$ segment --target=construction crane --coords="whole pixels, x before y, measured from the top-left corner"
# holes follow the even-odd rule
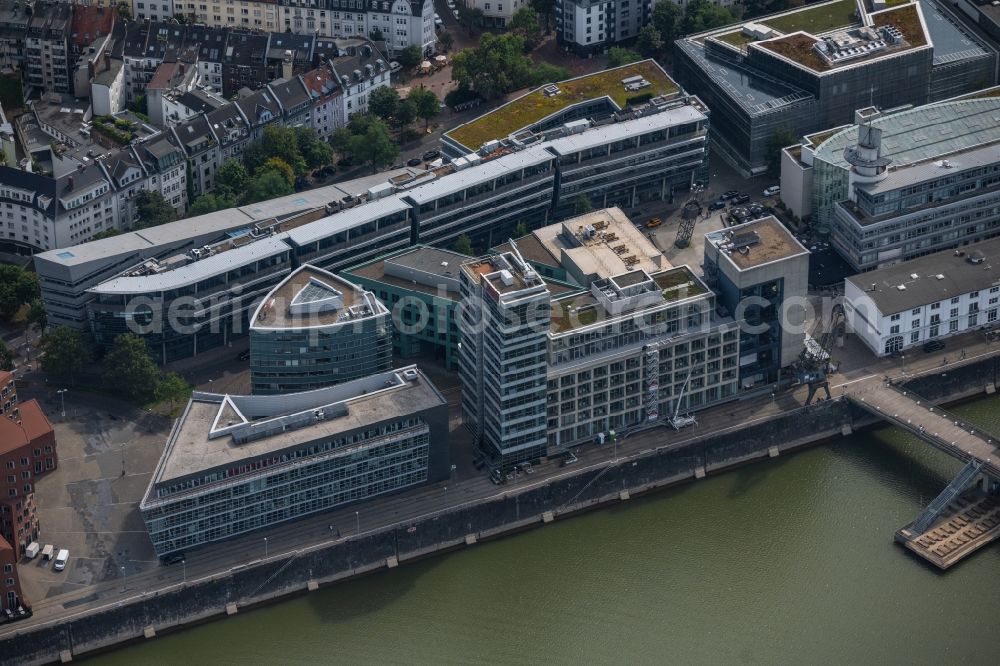
[[[683,415],[680,414],[680,408],[682,399],[691,377],[690,369],[688,375],[676,400],[676,406],[674,415],[668,418],[669,423],[676,431],[686,427],[697,425],[696,417],[690,413]]]
[[[824,391],[827,399],[831,398],[828,377],[831,355],[829,350],[832,342],[844,333],[846,326],[846,317],[843,305],[838,303],[832,310],[829,324],[821,334],[818,340],[807,335],[805,346],[799,357],[793,366],[799,385],[807,385],[809,389],[805,405],[809,405],[820,388]]]

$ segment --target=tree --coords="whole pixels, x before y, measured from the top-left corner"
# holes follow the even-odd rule
[[[325,166],[333,162],[333,150],[330,144],[320,138],[314,129],[307,127],[294,127],[294,132],[299,149],[309,168],[314,169]]]
[[[679,31],[680,25],[683,18],[683,11],[678,5],[671,1],[665,0],[661,0],[654,4],[651,18],[651,24],[659,31],[661,38],[668,42],[672,42],[676,38],[680,36]]]
[[[210,213],[228,208],[232,208],[236,205],[236,201],[228,197],[228,191],[221,194],[208,193],[201,196],[196,199],[188,210],[188,217],[193,217]],[[217,190],[223,189],[220,185]],[[245,187],[240,192],[245,192]]]
[[[514,234],[515,238],[520,238],[525,236],[529,234],[530,232],[526,224],[522,221],[517,224],[515,228]]]
[[[399,53],[397,59],[402,67],[411,69],[419,66],[423,59],[423,53],[420,47],[416,45],[409,46]]]
[[[167,402],[172,412],[177,403],[187,400],[191,393],[191,387],[179,374],[172,372],[165,372],[160,376],[155,389],[155,397],[158,402]]]
[[[410,92],[408,100],[413,102],[415,108],[416,116],[425,121],[425,129],[429,128],[429,122],[440,113],[440,103],[436,94],[431,90],[421,87]]]
[[[254,174],[261,164],[269,157],[262,143],[258,141],[248,143],[245,147],[241,156],[241,160],[248,174]]]
[[[416,104],[409,98],[400,102],[394,115],[394,119],[399,127],[405,127],[414,121],[417,117]]]
[[[390,87],[380,87],[373,91],[368,98],[368,111],[383,120],[387,121],[395,115],[400,101],[399,95],[395,89]]]
[[[641,29],[636,42],[636,47],[642,55],[650,56],[654,55],[660,51],[664,44],[661,34],[652,24],[648,24]]]
[[[0,370],[11,371],[14,369],[14,355],[10,350],[4,340],[0,338]]]
[[[335,130],[330,137],[330,142],[334,150],[342,154],[348,153],[350,148],[350,142],[354,134],[349,127],[342,127]]]
[[[643,58],[640,54],[632,50],[620,47],[611,47],[608,51],[608,67],[613,68],[639,61]]]
[[[783,148],[796,143],[797,141],[795,134],[786,126],[779,126],[772,134],[767,141],[766,148],[768,171],[771,175],[780,175],[781,152]]]
[[[260,173],[255,176],[249,181],[245,199],[247,204],[288,195],[294,192],[292,185],[288,182],[286,176],[276,169],[262,169]]]
[[[0,317],[9,320],[16,316],[21,307],[40,297],[40,292],[36,275],[18,266],[10,265],[0,265]]]
[[[26,317],[26,320],[29,325],[40,331],[44,330],[47,325],[47,314],[44,307],[44,304],[41,298],[36,298],[31,301]]]
[[[511,19],[507,24],[507,28],[509,33],[520,36],[524,39],[524,47],[526,51],[532,50],[537,44],[539,40],[541,32],[541,26],[539,19],[538,12],[530,6],[523,6],[512,15]]]
[[[245,191],[249,176],[247,169],[242,162],[232,158],[225,161],[218,169],[215,176],[215,184],[216,190],[221,187],[225,187],[232,196],[237,197]]]
[[[140,229],[154,227],[173,221],[175,217],[175,210],[165,199],[161,193],[157,191],[140,190],[135,197],[137,216],[136,228]]]
[[[536,86],[559,81],[571,78],[572,74],[566,68],[542,62],[534,65],[532,76],[532,80],[530,84]]]
[[[263,136],[260,142],[264,151],[265,158],[262,162],[266,163],[269,158],[279,158],[291,167],[295,175],[303,174],[307,169],[307,165],[299,149],[295,133],[292,128],[275,125],[268,125],[264,130]]]
[[[544,26],[546,34],[549,34],[549,27],[551,24],[551,19],[552,13],[555,7],[555,0],[531,0],[530,5],[538,14],[544,16]]]
[[[582,215],[592,211],[593,209],[593,205],[589,197],[585,194],[581,194],[574,200],[574,211],[576,215]]]
[[[40,348],[43,353],[41,360],[41,366],[46,372],[58,377],[72,381],[73,377],[85,369],[91,360],[91,353],[80,332],[65,326],[60,326],[42,337]]]
[[[274,171],[280,174],[286,181],[290,187],[294,187],[295,179],[295,173],[290,165],[281,159],[276,157],[272,157],[267,160],[260,168],[257,173],[257,177],[268,171]]]
[[[528,86],[534,79],[533,72],[534,66],[530,59],[524,55],[524,38],[511,34],[495,35],[491,33],[484,33],[478,47],[461,50],[452,59],[452,76],[459,84],[476,91],[483,98],[487,100],[495,99],[510,92]]]
[[[446,53],[450,51],[454,43],[454,37],[449,31],[443,31],[438,34],[438,41]]]
[[[474,250],[469,236],[465,234],[460,234],[456,240],[454,247],[455,252],[469,256],[474,256]]]
[[[369,38],[373,41],[384,41],[384,36],[380,29],[374,28],[370,33]]]
[[[377,172],[379,166],[391,163],[399,153],[399,148],[393,140],[390,132],[384,121],[373,117],[368,123],[364,133],[355,134],[350,140],[349,152],[356,160],[371,164],[373,173]]]
[[[734,21],[734,16],[729,9],[713,4],[707,0],[691,0],[686,7],[681,29],[681,34],[690,34],[709,30],[729,24]]]
[[[147,403],[155,397],[159,381],[160,373],[149,352],[147,345],[143,339],[131,333],[124,333],[116,338],[112,347],[103,359],[105,385],[129,400],[139,403]]]
[[[121,230],[114,228],[110,228],[98,233],[91,236],[91,240],[99,240],[116,236],[121,234]]]

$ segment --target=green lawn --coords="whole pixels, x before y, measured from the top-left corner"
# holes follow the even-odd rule
[[[501,107],[494,111],[452,131],[448,135],[474,151],[490,140],[504,138],[513,132],[536,123],[556,112],[573,104],[605,96],[611,97],[620,108],[625,106],[627,99],[646,93],[656,96],[677,92],[677,87],[652,60],[648,60],[557,83],[560,93],[552,96],[546,96],[541,89],[537,89]],[[638,92],[627,92],[621,83],[621,79],[641,75],[653,85]]]
[[[837,1],[810,7],[804,10],[775,17],[762,19],[760,22],[783,33],[792,33],[800,30],[816,35],[828,32],[838,28],[849,26],[858,22],[855,13],[857,5],[855,0],[835,0]]]

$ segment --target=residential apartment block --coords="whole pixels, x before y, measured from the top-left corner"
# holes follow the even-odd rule
[[[766,172],[769,141],[779,129],[801,136],[852,121],[854,110],[867,106],[890,108],[941,100],[989,86],[996,80],[997,51],[966,29],[938,0],[909,0],[889,6],[877,2],[872,9],[864,0],[833,0],[685,37],[675,43],[675,71],[680,82],[712,108],[713,144],[726,160],[747,176]]]
[[[392,323],[389,310],[369,292],[331,273],[306,264],[294,271],[265,296],[251,317],[249,330],[250,348],[251,392],[256,395],[284,394],[316,389],[387,371],[392,366]]]
[[[602,52],[622,41],[637,37],[640,31],[650,20],[653,4],[653,0],[556,0],[553,12],[556,19],[556,34],[559,45],[572,50],[583,57]]]
[[[423,53],[432,53],[436,42],[436,35],[434,27],[434,5],[432,0],[373,0],[279,0],[282,30],[298,34],[307,34],[338,38],[365,37],[384,41],[390,57],[410,46],[418,46]]]
[[[140,507],[155,552],[161,557],[319,512],[449,478],[447,401],[414,365],[321,389],[278,396],[247,396],[195,393],[175,425]]]

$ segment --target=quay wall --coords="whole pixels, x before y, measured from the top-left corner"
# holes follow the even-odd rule
[[[522,488],[512,487],[502,496],[461,505],[416,520],[392,525],[355,536],[302,549],[295,554],[238,567],[207,578],[141,596],[51,625],[26,626],[24,632],[0,641],[4,664],[43,664],[103,650],[141,639],[150,629],[158,635],[258,605],[427,556],[542,525],[585,510],[624,501],[633,496],[810,445],[877,423],[876,419],[835,395],[833,400],[826,400],[741,427],[622,457],[618,462],[576,470],[568,467],[565,475],[532,485],[529,475]],[[993,358],[909,380],[904,385],[929,400],[945,402],[981,395],[988,385],[995,387],[997,364]]]

